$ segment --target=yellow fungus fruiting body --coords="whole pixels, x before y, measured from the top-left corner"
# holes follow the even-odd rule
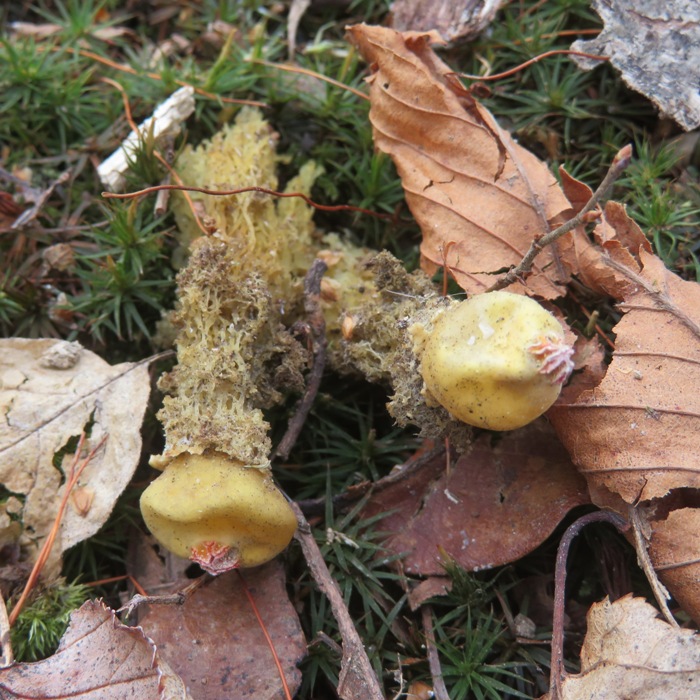
[[[270,560],[287,547],[296,529],[297,521],[292,509],[272,480],[269,470],[247,467],[221,453],[208,453],[203,455],[183,454],[172,460],[142,494],[140,504],[145,523],[153,535],[164,547],[178,556],[191,558],[213,574],[233,568],[258,566]],[[207,556],[218,557],[218,563],[207,566]]]
[[[542,414],[553,404],[572,368],[571,357],[573,351],[565,342],[563,329],[558,320],[535,301],[520,295],[499,291],[475,296],[445,310],[434,322],[432,331],[425,337],[421,357],[421,372],[427,389],[428,399],[432,397],[456,418],[473,426],[494,430],[512,430],[526,425]]]

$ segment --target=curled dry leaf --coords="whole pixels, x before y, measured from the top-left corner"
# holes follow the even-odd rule
[[[632,698],[636,700],[658,700],[662,698],[694,698],[700,696],[700,638],[691,630],[675,628],[658,618],[658,611],[641,598],[627,596],[613,603],[608,600],[593,605],[588,614],[588,629],[581,652],[581,673],[567,676],[563,682],[561,700],[605,699]],[[554,700],[554,695],[548,694],[543,699]]]
[[[546,164],[518,145],[497,123],[491,114],[470,95],[451,70],[428,46],[434,34],[401,33],[381,27],[359,25],[349,28],[351,38],[374,70],[370,80],[371,118],[375,146],[392,157],[401,178],[407,202],[423,233],[421,248],[423,270],[431,274],[446,263],[460,286],[469,293],[483,292],[496,281],[493,273],[518,264],[534,240],[571,217],[572,207]],[[581,252],[592,245],[578,228],[541,252],[527,281],[527,292],[549,299],[560,297],[577,261],[574,246]],[[521,284],[513,284],[509,291],[523,291]]]
[[[0,696],[4,698],[73,698],[77,700],[121,700],[130,696],[142,700],[192,700],[181,680],[161,658],[153,642],[138,628],[128,627],[120,623],[114,612],[99,601],[89,601],[72,614],[70,624],[55,654],[46,660],[34,663],[16,664],[0,671]]]
[[[594,487],[603,486],[629,503],[661,497],[674,488],[700,488],[700,460],[697,437],[700,432],[700,285],[682,280],[666,269],[660,260],[642,248],[639,252],[640,267],[630,258],[627,264],[619,261],[626,252],[619,248],[620,258],[610,255],[603,259],[611,277],[624,282],[620,287],[623,300],[619,307],[624,315],[615,328],[616,349],[605,376],[597,387],[585,390],[573,398],[570,392],[548,414],[575,464]]]
[[[97,532],[107,519],[117,499],[130,480],[140,458],[141,446],[140,426],[150,392],[147,362],[111,366],[76,343],[49,339],[32,340],[15,338],[0,340],[0,406],[3,416],[0,426],[0,481],[8,491],[26,496],[23,508],[19,514],[24,527],[30,531],[34,540],[41,542],[50,529],[57,514],[63,488],[61,472],[53,465],[54,456],[92,421],[91,435],[85,446],[88,450],[107,435],[108,439],[103,450],[99,451],[84,471],[79,484],[83,494],[92,494],[89,504],[83,498],[81,507],[69,506],[64,517],[55,549],[56,555]]]
[[[648,0],[593,0],[592,5],[605,24],[603,31],[595,38],[587,41],[579,40],[573,43],[572,50],[602,56],[607,56],[629,86],[648,97],[666,114],[671,117],[688,132],[700,126],[700,96],[697,91],[700,80],[700,6],[696,0],[671,0],[661,3]],[[599,61],[587,58],[573,57],[582,68],[589,70],[599,65]]]
[[[406,554],[402,561],[406,572],[423,576],[444,574],[444,553],[466,569],[475,570],[497,566],[517,560],[543,543],[570,508],[589,502],[584,480],[578,476],[566,453],[546,421],[539,420],[522,429],[503,434],[495,445],[491,445],[490,436],[484,435],[447,472],[444,455],[432,461],[420,470],[382,490],[370,499],[365,511],[369,515],[393,510],[381,523],[381,530],[393,533],[385,544],[391,552]]]
[[[662,580],[673,593],[677,601],[696,623],[700,625],[700,537],[700,508],[681,508],[670,513],[666,519],[652,522],[649,555],[651,562]]]

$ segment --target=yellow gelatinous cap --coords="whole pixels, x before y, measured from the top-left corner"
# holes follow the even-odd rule
[[[557,319],[534,300],[520,295],[500,291],[475,296],[446,310],[435,320],[433,328],[422,343],[421,370],[428,396],[442,405],[456,418],[473,426],[495,430],[510,430],[524,426],[542,414],[554,403],[573,366],[571,359],[574,350],[565,342],[563,328]]]
[[[189,557],[211,573],[221,573],[232,568],[257,566],[270,560],[287,547],[296,529],[296,518],[285,498],[273,482],[269,470],[248,467],[220,453],[208,453],[203,455],[184,454],[173,459],[143,493],[140,504],[145,523],[156,539],[168,550],[181,557]]]

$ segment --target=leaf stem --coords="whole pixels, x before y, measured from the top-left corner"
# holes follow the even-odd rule
[[[435,700],[450,700],[449,694],[445,685],[440,662],[438,650],[436,645],[432,617],[432,606],[424,605],[421,610],[430,671],[433,683],[433,691]]]

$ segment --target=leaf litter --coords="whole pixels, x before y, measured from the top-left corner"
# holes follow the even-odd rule
[[[588,614],[588,630],[581,651],[581,671],[577,674],[569,674],[563,681],[561,695],[549,693],[541,700],[580,700],[591,698],[603,700],[625,697],[641,700],[656,700],[660,698],[696,698],[700,692],[700,639],[694,631],[675,628],[658,618],[658,611],[643,599],[629,595],[614,602],[607,599],[592,606]]]
[[[611,364],[602,370],[598,351],[589,352],[590,366],[579,360],[581,371],[548,414],[575,464],[591,486],[593,502],[626,513],[626,504],[656,499],[676,490],[698,487],[697,445],[700,378],[700,287],[671,273],[651,251],[644,234],[618,203],[610,202],[600,212],[591,241],[581,227],[543,252],[530,276],[510,286],[511,290],[551,299],[565,294],[567,281],[575,274],[591,289],[618,302],[622,317],[615,328],[616,345]],[[562,171],[562,187],[558,186],[543,164],[508,139],[490,114],[457,83],[453,72],[428,49],[435,36],[363,26],[350,27],[351,38],[373,69],[369,80],[375,145],[393,158],[404,186],[408,203],[423,232],[421,266],[431,274],[443,265],[467,293],[484,292],[501,271],[517,264],[531,242],[580,209],[590,197],[590,189]],[[668,540],[689,537],[674,575],[664,576],[674,594],[696,617],[700,602],[695,563],[700,557],[700,545],[678,516],[651,523],[651,549],[658,563],[660,545],[654,543],[653,527]],[[407,511],[420,519],[418,488]],[[417,549],[410,525],[403,544],[413,551]],[[456,530],[451,523],[440,535]]]
[[[520,430],[505,433],[493,441],[490,435],[483,435],[451,465],[446,466],[446,455],[439,455],[406,478],[397,481],[371,498],[366,510],[368,516],[384,512],[390,513],[381,521],[381,529],[390,533],[385,545],[393,554],[404,554],[402,565],[407,574],[425,576],[445,575],[445,564],[451,560],[468,570],[476,571],[502,565],[520,559],[542,543],[571,508],[590,503],[584,479],[578,475],[566,452],[551,428],[543,419]]]
[[[231,572],[212,579],[181,605],[150,605],[137,608],[137,622],[193,694],[196,700],[217,700],[223,697],[252,697],[263,700],[281,697],[280,673],[275,663],[270,647],[245,591],[247,587],[255,603],[279,660],[287,684],[293,696],[301,684],[301,675],[298,665],[306,654],[306,643],[297,614],[285,591],[285,570],[280,560],[241,573]],[[160,594],[175,593],[191,583],[183,570],[172,575],[147,541],[142,536],[132,548],[130,574],[149,590],[157,590]]]
[[[568,219],[572,207],[547,166],[515,142],[461,84],[453,71],[434,54],[429,44],[437,39],[434,34],[400,33],[380,27],[359,25],[349,28],[351,39],[374,69],[370,82],[371,115],[375,147],[391,156],[400,174],[408,206],[422,230],[421,265],[430,275],[444,265],[466,293],[485,292],[495,281],[494,272],[519,264],[533,240]],[[516,283],[506,289],[552,299],[563,295],[574,266],[573,244],[583,249],[590,245],[582,229],[542,251],[525,288]]]
[[[113,611],[99,601],[88,601],[72,615],[70,624],[55,654],[42,662],[16,664],[0,671],[0,694],[4,698],[61,698],[69,696],[78,700],[121,700],[126,697],[136,697],[140,700],[192,700],[181,680],[161,657],[155,645],[140,628],[128,627],[120,622]]]
[[[142,422],[151,389],[147,361],[112,366],[75,342],[45,339],[37,340],[15,338],[0,340],[0,405],[4,419],[0,424],[0,482],[14,495],[12,516],[21,518],[23,532],[18,534],[19,542],[32,558],[54,523],[64,487],[64,470],[72,455],[66,453],[63,466],[54,466],[54,457],[60,454],[87,428],[90,434],[86,449],[107,438],[104,448],[95,456],[82,474],[79,494],[65,513],[53,553],[43,574],[52,578],[60,567],[60,554],[77,543],[95,534],[107,520],[117,499],[132,478],[141,456],[141,434],[133,428]]]
[[[499,272],[518,263],[532,241],[572,215],[578,197],[566,198],[565,192],[585,193],[585,186],[572,180],[562,190],[544,165],[510,139],[491,116],[456,80],[450,70],[429,50],[430,35],[402,34],[376,27],[351,28],[354,40],[376,68],[371,84],[375,144],[394,158],[405,188],[407,201],[423,230],[422,265],[430,273],[444,264],[467,292],[487,290]],[[591,409],[616,412],[632,396],[636,413],[646,397],[634,383],[617,382],[611,375],[619,367],[630,370],[630,381],[639,383],[656,366],[639,365],[653,355],[667,359],[672,354],[658,328],[667,327],[681,361],[693,366],[697,349],[697,296],[638,243],[639,235],[622,209],[607,205],[593,245],[582,228],[544,250],[527,282],[518,281],[511,289],[547,299],[563,296],[572,274],[584,276],[590,286],[621,301],[622,319],[618,325],[617,352],[598,387],[599,353],[587,345],[589,364],[579,361],[587,386],[572,386],[562,400],[562,409],[582,401],[580,413]],[[620,478],[591,477],[589,484],[604,487],[630,503],[635,493],[646,498],[694,484],[695,472],[683,478],[684,467],[663,462],[644,467],[656,477],[648,484],[627,473],[640,466],[622,470]],[[683,510],[667,515],[668,530],[650,545],[653,557],[660,567],[677,567],[692,572],[693,550],[673,551],[674,529],[690,533],[692,517],[679,524]],[[555,407],[551,415],[575,463],[587,476],[602,456],[615,466],[614,441],[598,446],[599,452],[582,452],[571,425],[576,419],[564,417],[557,424]],[[643,460],[654,451],[662,461],[669,457],[671,444],[663,439],[663,426],[650,425],[650,436],[637,455]],[[660,424],[667,416],[684,417],[683,407],[645,405],[649,420]],[[681,372],[669,381],[665,369],[656,375],[679,395],[688,379]],[[689,609],[697,598],[687,577],[677,584],[679,601],[687,593]],[[454,473],[445,475],[444,498],[460,498],[452,492]],[[26,380],[12,373],[6,386],[16,390]],[[512,498],[527,498],[525,486],[516,485]],[[76,422],[82,430],[93,414],[89,411]],[[644,612],[642,633],[654,626]],[[490,493],[500,499],[504,494],[501,484]],[[573,492],[583,493],[572,470],[568,471],[577,485]],[[697,411],[693,407],[685,417],[695,421]],[[57,439],[51,456],[66,443]],[[600,401],[586,403],[592,396],[603,396]],[[632,620],[632,611],[625,610],[625,619]],[[655,532],[664,530],[659,519]],[[92,510],[92,503],[77,511]],[[563,503],[559,518],[568,508]],[[625,666],[614,661],[613,668]]]
[[[609,264],[626,279],[627,289],[618,307],[625,314],[615,328],[616,348],[604,378],[596,388],[583,391],[573,400],[562,399],[549,415],[573,460],[591,483],[619,494],[627,504],[663,497],[675,488],[700,488],[700,464],[696,439],[700,431],[700,285],[682,280],[667,270],[659,259],[642,249],[639,254],[642,267],[639,271],[610,260]]]

